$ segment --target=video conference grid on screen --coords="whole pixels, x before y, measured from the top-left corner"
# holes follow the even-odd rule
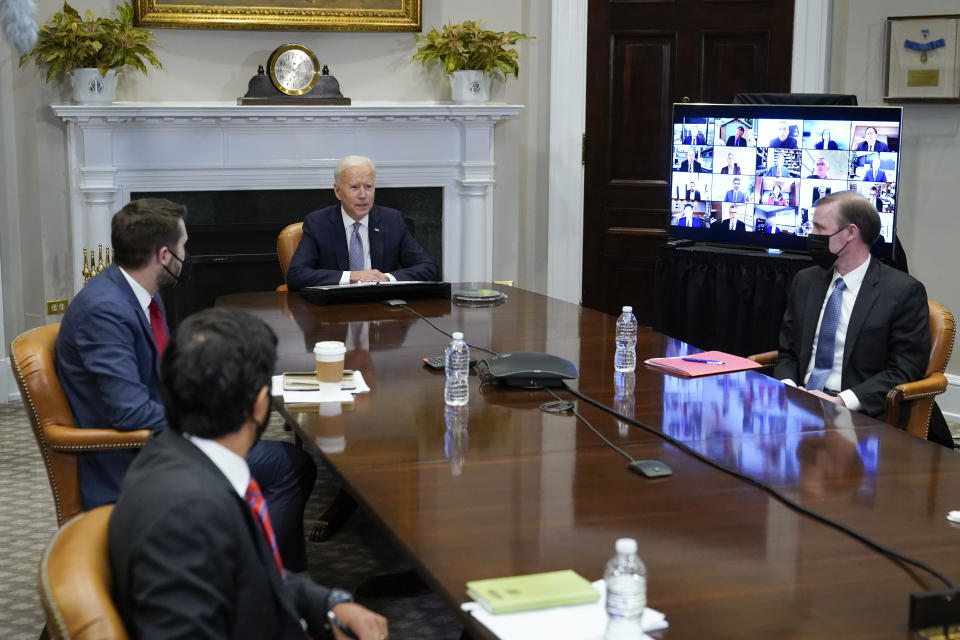
[[[811,232],[814,206],[820,198],[839,191],[853,190],[867,197],[880,213],[882,242],[892,247],[895,225],[897,179],[899,167],[900,122],[898,109],[842,107],[759,107],[751,105],[718,105],[712,114],[703,114],[711,105],[676,105],[673,126],[671,200],[671,231],[683,237],[778,246],[801,246],[783,236],[802,239]],[[786,242],[770,242],[776,237]]]

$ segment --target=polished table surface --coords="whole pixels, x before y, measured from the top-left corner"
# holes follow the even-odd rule
[[[570,568],[591,580],[599,579],[617,537],[635,537],[648,571],[648,604],[666,614],[671,627],[662,637],[824,638],[828,637],[908,638],[908,594],[943,587],[937,580],[884,558],[853,539],[793,511],[760,490],[691,457],[657,437],[580,401],[579,410],[599,431],[635,458],[661,459],[673,468],[673,476],[651,480],[630,472],[625,461],[572,416],[539,412],[539,404],[554,399],[545,391],[482,386],[472,374],[467,430],[447,429],[442,372],[421,367],[421,357],[441,354],[449,339],[406,310],[376,303],[315,307],[293,292],[226,295],[217,302],[251,311],[273,326],[279,338],[278,372],[313,369],[312,344],[322,339],[348,342],[346,367],[360,369],[373,390],[342,407],[278,405],[306,442],[318,447],[348,489],[406,552],[419,573],[458,611],[468,580]],[[960,578],[960,529],[944,519],[949,510],[960,508],[960,456],[867,417],[840,409],[754,371],[695,379],[674,378],[642,365],[643,358],[688,353],[688,345],[642,327],[637,346],[639,365],[635,374],[613,373],[615,317],[526,291],[499,286],[510,298],[498,307],[463,308],[444,300],[411,301],[410,306],[447,331],[463,330],[469,343],[502,352],[525,350],[548,352],[573,361],[581,373],[571,387],[682,441],[713,460],[760,478],[794,499],[948,575]],[[473,636],[490,637],[470,616],[461,616]]]

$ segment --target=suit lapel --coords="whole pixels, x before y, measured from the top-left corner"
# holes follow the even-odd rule
[[[160,362],[157,348],[154,336],[146,314],[142,308],[138,299],[132,288],[119,268],[114,264],[109,267],[104,273],[123,291],[124,295],[133,309],[146,339],[147,343],[151,345],[154,361],[154,368],[158,370]],[[165,308],[158,294],[153,297],[158,301],[164,319],[165,327],[169,336],[169,330],[166,324]]]
[[[368,234],[370,245],[371,268],[380,270],[383,265],[383,241],[381,229],[381,218],[377,207],[373,206],[369,215],[368,228]]]
[[[798,365],[799,369],[798,374],[802,380],[807,370],[812,352],[814,336],[823,302],[833,274],[833,269],[821,271],[824,273],[818,275],[811,287],[806,303],[805,315],[803,325],[803,333],[801,341],[802,346]]]
[[[337,268],[343,271],[349,270],[349,259],[347,245],[347,238],[340,205],[334,205],[328,218],[328,222],[330,226],[329,233],[329,237],[333,240],[337,264]]]
[[[842,371],[846,370],[849,359],[865,321],[879,297],[879,288],[878,290],[880,265],[878,261],[871,259],[870,265],[859,290],[848,324],[844,343],[843,366]]]

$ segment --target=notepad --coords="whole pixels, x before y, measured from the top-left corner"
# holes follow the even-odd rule
[[[467,594],[490,612],[497,614],[594,602],[600,599],[600,593],[584,578],[572,570],[557,571],[467,582]]]
[[[644,361],[647,365],[672,374],[687,377],[695,377],[753,369],[761,367],[760,364],[751,360],[720,351],[708,351],[705,352],[673,357],[653,358]],[[722,364],[711,364],[686,360],[682,358],[690,358],[722,362]]]
[[[283,374],[283,389],[286,391],[315,391],[319,389],[319,383],[314,370],[310,372],[287,372]],[[356,388],[354,377],[354,371],[350,370],[344,370],[342,380],[341,389],[345,391],[351,391]]]

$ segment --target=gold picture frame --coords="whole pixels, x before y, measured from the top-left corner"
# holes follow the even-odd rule
[[[917,102],[960,102],[960,47],[960,15],[932,15],[924,16],[887,17],[885,27],[885,41],[886,45],[884,85],[884,101],[896,103]]]
[[[421,0],[135,0],[135,25],[152,28],[224,29],[233,30],[318,30],[341,31],[383,31],[396,32],[421,30]]]

